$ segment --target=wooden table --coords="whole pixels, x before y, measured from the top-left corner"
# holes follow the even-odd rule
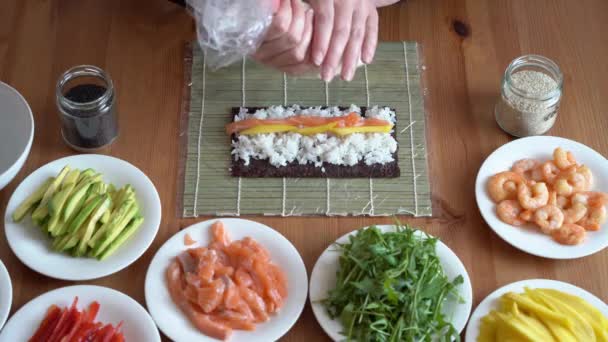
[[[423,44],[428,92],[429,157],[435,216],[430,219],[402,219],[439,237],[457,253],[467,268],[473,282],[475,304],[500,285],[527,278],[549,278],[562,280],[583,287],[608,302],[608,253],[604,251],[585,258],[569,261],[546,260],[520,252],[497,237],[482,220],[474,200],[474,179],[485,156],[512,139],[497,127],[492,114],[502,74],[511,59],[523,54],[537,53],[550,57],[560,65],[565,76],[565,91],[558,121],[550,133],[579,141],[608,156],[608,96],[608,65],[605,60],[608,50],[608,1],[602,0],[500,0],[410,0],[381,10],[381,40],[415,40]],[[163,220],[155,242],[138,261],[119,273],[87,283],[112,287],[129,295],[144,304],[144,278],[150,260],[162,243],[179,230],[198,220],[179,219],[176,204],[178,184],[179,115],[183,70],[183,44],[194,38],[192,21],[182,8],[163,0],[101,1],[95,0],[30,1],[0,1],[0,79],[16,87],[29,102],[35,115],[36,129],[32,151],[25,167],[8,187],[0,192],[0,211],[4,211],[10,195],[24,177],[47,162],[74,153],[61,141],[54,97],[54,85],[61,72],[76,64],[95,64],[110,72],[117,87],[122,135],[106,153],[129,161],[142,169],[157,186],[163,205]],[[284,234],[300,251],[309,272],[320,253],[341,234],[369,224],[391,222],[390,218],[281,218],[253,217]],[[4,234],[0,234],[0,257],[10,271],[14,289],[13,312],[33,298],[47,291],[74,283],[51,279],[31,271],[20,262],[9,249]],[[327,341],[308,305],[297,323],[283,341]]]

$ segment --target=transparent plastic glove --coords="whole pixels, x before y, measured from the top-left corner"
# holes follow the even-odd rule
[[[272,15],[278,6],[279,0],[186,0],[196,21],[197,37],[200,46],[206,54],[207,65],[214,70],[231,64],[240,60],[245,56],[254,53],[263,40],[266,32],[272,21]]]

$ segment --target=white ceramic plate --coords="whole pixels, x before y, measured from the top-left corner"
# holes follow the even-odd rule
[[[499,148],[490,155],[481,166],[476,181],[476,198],[478,207],[485,221],[500,237],[513,246],[526,252],[538,256],[555,259],[570,259],[582,257],[598,252],[608,246],[607,223],[603,225],[601,230],[597,232],[587,232],[586,241],[576,246],[566,246],[553,241],[550,236],[544,234],[537,229],[533,228],[511,226],[499,220],[495,211],[496,204],[490,199],[486,189],[487,183],[491,176],[499,172],[509,170],[514,162],[520,159],[527,158],[546,160],[552,159],[552,154],[555,148],[560,147],[573,153],[578,162],[588,166],[594,175],[594,181],[593,190],[608,192],[608,160],[598,153],[590,148],[577,142],[563,138],[547,136],[537,136],[515,140]]]
[[[321,255],[316,263],[311,274],[310,287],[310,299],[312,308],[316,318],[323,329],[333,341],[344,341],[346,337],[339,332],[345,330],[339,320],[331,319],[326,309],[320,301],[328,296],[329,291],[335,287],[336,276],[339,266],[338,262],[340,253],[332,243]],[[458,288],[458,293],[464,302],[460,304],[456,299],[447,301],[444,305],[443,310],[447,320],[451,318],[451,323],[459,333],[464,329],[472,307],[472,285],[466,269],[454,252],[441,241],[437,241],[436,251],[445,273],[450,280],[462,275],[464,282]],[[335,243],[347,243],[350,235],[356,234],[359,230],[344,235],[335,241]],[[394,225],[376,225],[383,232],[396,230]],[[422,232],[418,231],[418,236],[423,236]]]
[[[89,285],[78,285],[56,289],[41,295],[26,304],[13,315],[0,334],[0,341],[27,341],[33,334],[39,326],[50,306],[57,305],[63,308],[71,305],[75,296],[78,296],[78,307],[81,311],[94,301],[98,301],[101,307],[95,320],[106,324],[110,323],[115,326],[122,321],[122,331],[126,341],[141,341],[152,342],[161,341],[159,332],[150,316],[140,304],[125,294],[109,288]]]
[[[604,315],[608,317],[608,306],[598,298],[585,290],[570,284],[558,281],[545,279],[531,279],[516,282],[509,284],[498,289],[486,297],[477,307],[471,316],[467,329],[465,337],[465,342],[476,342],[478,337],[481,319],[488,314],[492,310],[497,308],[499,303],[499,298],[504,294],[510,292],[516,292],[520,293],[524,291],[524,287],[533,288],[542,288],[553,289],[577,296],[585,300],[600,311]]]
[[[26,101],[15,89],[0,81],[0,186],[0,190],[4,188],[16,175],[25,162],[30,151],[34,135],[34,122],[32,113],[30,108]]]
[[[153,184],[147,176],[137,168],[128,162],[109,156],[89,154],[90,155],[78,155],[62,158],[45,165],[28,176],[17,188],[9,201],[5,214],[5,232],[9,245],[18,258],[30,268],[40,273],[53,278],[68,280],[87,280],[106,276],[121,270],[129,265],[141,256],[153,241],[159,228],[161,216],[161,205],[159,196]],[[119,187],[130,184],[134,187],[144,222],[135,234],[128,239],[115,253],[103,261],[99,261],[93,258],[77,258],[53,251],[51,247],[52,241],[33,224],[29,216],[19,223],[13,223],[11,215],[27,196],[33,192],[49,177],[56,176],[65,165],[81,169],[91,168],[103,174],[104,181],[112,183]]]
[[[8,317],[10,310],[12,302],[12,285],[10,277],[8,271],[0,259],[0,330],[1,330]]]
[[[287,332],[295,324],[303,309],[306,301],[308,280],[305,266],[296,248],[283,236],[273,229],[260,223],[247,220],[232,218],[220,219],[224,223],[227,233],[232,240],[238,240],[249,236],[258,242],[270,252],[272,260],[286,273],[288,281],[288,297],[283,307],[279,313],[263,324],[258,324],[255,331],[246,331],[234,330],[231,340],[236,341],[261,342],[276,341]],[[146,277],[145,286],[145,293],[147,306],[156,323],[162,332],[176,342],[190,341],[218,341],[201,333],[172,301],[166,285],[165,276],[166,269],[175,257],[187,248],[195,246],[206,246],[211,242],[210,227],[217,219],[213,219],[195,224],[179,232],[172,237],[160,248],[150,264]],[[184,246],[184,239],[185,233],[198,242],[191,246]]]

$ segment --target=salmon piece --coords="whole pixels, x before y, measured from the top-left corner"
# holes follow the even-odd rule
[[[249,237],[247,237],[242,240],[243,242],[243,246],[247,248],[251,251],[251,254],[254,254],[256,258],[259,258],[263,260],[263,262],[268,263],[270,262],[270,255],[268,251],[256,241]]]
[[[288,294],[287,289],[287,279],[285,274],[284,273],[277,265],[273,264],[268,264],[268,267],[270,272],[274,279],[275,279],[277,288],[282,298],[286,298]]]
[[[219,277],[224,276],[232,277],[234,273],[234,268],[230,266],[225,266],[219,263],[216,263],[215,268],[215,275]]]
[[[213,321],[210,316],[202,313],[194,308],[184,297],[181,286],[181,278],[183,273],[177,261],[173,261],[168,268],[166,274],[167,285],[172,299],[189,318],[192,323],[202,332],[207,335],[214,338],[225,340],[229,338],[233,330],[228,326],[222,323]]]
[[[252,320],[237,312],[229,310],[224,310],[220,313],[212,317],[213,321],[220,323],[235,329],[251,331],[255,330],[255,322]]]
[[[281,307],[283,303],[283,299],[278,290],[266,268],[265,268],[258,262],[254,262],[254,270],[264,289],[263,295],[267,298],[268,301],[275,304],[274,310],[268,312],[275,312]]]
[[[255,316],[257,322],[266,322],[269,318],[266,308],[266,305],[262,297],[260,297],[257,293],[250,289],[241,285],[239,288],[242,297],[249,307]]]
[[[224,293],[226,289],[225,283],[220,279],[215,279],[209,286],[203,287],[198,289],[197,294],[197,301],[196,301],[201,308],[204,313],[210,313],[216,309],[222,302],[224,297]]]
[[[224,293],[223,303],[225,307],[229,309],[233,309],[238,308],[241,300],[239,290],[229,277],[224,277],[226,285],[226,289]]]
[[[249,287],[253,284],[253,280],[249,273],[242,268],[239,267],[236,271],[234,275],[234,277],[236,284],[240,287]]]
[[[187,232],[184,236],[184,243],[187,247],[188,246],[195,244],[196,242]]]
[[[222,221],[215,221],[211,227],[214,241],[219,243],[224,246],[226,246],[230,244],[230,240],[227,235],[223,224]]]

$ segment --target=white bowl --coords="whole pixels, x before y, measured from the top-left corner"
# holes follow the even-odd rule
[[[476,181],[476,199],[481,215],[489,226],[504,240],[518,249],[537,256],[554,259],[571,259],[583,257],[599,252],[608,246],[608,236],[606,232],[608,228],[608,222],[603,224],[600,230],[595,232],[589,231],[586,239],[583,243],[573,246],[559,244],[553,241],[551,237],[530,226],[518,227],[512,226],[501,221],[496,214],[495,209],[496,205],[489,196],[486,189],[487,183],[491,176],[499,172],[509,170],[514,162],[520,159],[529,158],[544,160],[551,160],[554,149],[559,147],[572,152],[578,162],[588,166],[593,173],[594,179],[593,191],[608,192],[608,160],[596,151],[580,143],[563,138],[550,136],[535,136],[515,140],[502,146],[493,152],[483,163],[478,173]]]
[[[172,300],[165,282],[165,271],[175,257],[188,248],[206,246],[211,242],[210,227],[215,221],[222,221],[231,240],[235,241],[249,236],[266,248],[271,255],[271,260],[284,271],[287,277],[288,287],[288,296],[283,306],[278,314],[271,316],[270,320],[256,325],[255,331],[234,330],[230,341],[264,342],[280,340],[283,335],[287,333],[299,318],[306,303],[308,280],[305,265],[297,250],[288,239],[272,228],[257,222],[235,218],[221,218],[197,223],[180,231],[164,243],[153,258],[147,271],[145,283],[145,294],[147,307],[160,330],[173,341],[180,342],[192,341],[203,342],[219,341],[205,335],[194,326],[188,318]],[[184,238],[186,233],[197,242],[190,246],[184,246]]]
[[[329,291],[335,287],[337,272],[339,268],[339,258],[341,253],[334,244],[343,244],[349,241],[350,236],[359,233],[361,229],[342,235],[322,253],[317,260],[311,273],[309,297],[314,315],[322,328],[333,341],[343,341],[347,338],[341,332],[345,330],[342,324],[338,319],[332,319],[326,309],[321,300],[328,297]],[[459,333],[463,330],[468,320],[471,311],[473,298],[471,282],[467,270],[454,252],[438,239],[436,246],[436,252],[447,278],[452,280],[460,274],[463,278],[464,283],[456,287],[462,303],[455,298],[445,302],[442,310],[445,316]],[[390,232],[395,231],[396,225],[377,225],[376,227],[383,232]],[[416,231],[417,237],[424,237],[423,231]]]
[[[34,135],[34,122],[32,113],[30,108],[23,96],[10,86],[0,81],[0,191],[13,180],[24,164],[29,154]]]
[[[523,292],[525,287],[534,288],[555,289],[581,298],[586,301],[600,311],[603,315],[608,317],[608,305],[594,295],[583,289],[568,283],[554,280],[544,279],[530,279],[516,282],[506,285],[496,290],[486,297],[477,307],[472,315],[468,324],[464,342],[476,342],[478,337],[482,318],[490,313],[494,309],[498,308],[500,297],[506,293],[511,292]]]
[[[10,199],[6,208],[4,225],[4,229],[9,246],[17,257],[28,267],[40,273],[53,278],[73,281],[94,279],[106,276],[124,269],[140,257],[147,249],[153,241],[158,231],[161,220],[161,202],[157,191],[153,183],[143,172],[133,165],[123,160],[109,156],[92,154],[83,154],[62,158],[49,163],[41,167],[26,177],[16,189]],[[144,222],[134,234],[115,253],[104,260],[100,261],[93,258],[76,258],[63,253],[56,252],[51,248],[52,240],[33,224],[29,215],[21,222],[15,223],[11,216],[18,206],[48,178],[57,175],[65,165],[83,170],[90,167],[103,175],[104,181],[115,184],[118,188],[130,183],[135,190],[141,214],[144,218]]]

